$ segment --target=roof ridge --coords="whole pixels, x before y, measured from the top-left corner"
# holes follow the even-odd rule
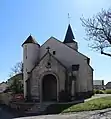
[[[89,57],[85,55],[80,52],[77,51],[72,48],[66,44],[56,38],[52,36],[42,44],[41,47],[44,45],[45,45],[46,41],[47,43],[49,39],[50,40],[52,38],[56,40],[64,45],[68,47],[74,51],[75,51],[85,57],[87,58]]]

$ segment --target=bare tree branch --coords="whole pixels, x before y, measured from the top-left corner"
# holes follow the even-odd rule
[[[100,53],[111,57],[111,54],[103,52],[104,51],[100,51],[102,52]]]
[[[11,77],[17,74],[22,73],[23,73],[23,63],[21,62],[19,62],[15,64],[13,68],[11,68],[12,72],[10,73],[9,77]]]
[[[80,18],[82,22],[82,26],[85,28],[86,36],[88,37],[84,38],[91,42],[90,48],[91,48],[97,51],[101,51],[102,50],[101,54],[108,55],[106,56],[110,56],[110,54],[102,51],[104,50],[102,49],[106,50],[106,49],[111,47],[111,9],[107,10],[108,11],[104,10],[103,10],[96,15],[91,18],[86,19],[83,17],[84,18]]]

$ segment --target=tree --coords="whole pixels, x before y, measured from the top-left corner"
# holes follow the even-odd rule
[[[17,78],[14,78],[12,83],[10,87],[10,89],[11,89],[13,93],[18,94],[19,93],[23,93],[23,85],[21,81],[23,81]]]
[[[9,88],[11,89],[13,93],[23,93],[23,63],[22,62],[18,62],[18,64],[17,62],[11,70],[13,71],[10,73],[10,79],[8,79]]]
[[[86,19],[83,17],[81,18],[82,24],[82,25],[85,29],[86,33],[86,40],[90,41],[90,46],[89,44],[90,48],[91,48],[97,51],[100,51],[102,55],[103,54],[111,57],[111,53],[110,53],[109,49],[111,49],[111,9],[105,10],[102,9],[101,12],[97,13],[97,15],[95,15],[91,18]]]
[[[23,73],[23,63],[21,62],[19,62],[15,64],[13,68],[11,68],[12,72],[10,73],[10,77],[11,77],[17,74],[22,73]]]

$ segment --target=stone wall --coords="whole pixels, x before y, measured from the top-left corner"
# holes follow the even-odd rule
[[[42,91],[42,87],[41,83],[42,85],[42,80],[45,75],[50,74],[54,75],[56,77],[57,81],[57,90],[58,94],[61,90],[65,90],[65,85],[66,73],[66,69],[55,59],[53,59],[55,58],[51,56],[51,62],[50,60],[51,66],[51,68],[47,68],[46,65],[47,67],[47,63],[49,59],[49,54],[47,54],[40,62],[38,66],[37,65],[33,71],[32,70],[32,75],[30,80],[31,84],[31,95],[32,97],[37,99],[38,100],[39,100],[42,92],[41,89]]]
[[[89,69],[90,71],[91,67],[88,68],[87,57],[80,53],[74,50],[66,45],[63,44],[63,43],[52,37],[46,42],[45,43],[45,44],[41,46],[40,51],[40,58],[45,54],[47,50],[45,49],[48,47],[50,47],[50,53],[54,54],[53,53],[53,51],[56,51],[55,57],[60,61],[68,68],[75,64],[79,64],[80,65],[79,69],[79,73],[78,78],[76,84],[76,91],[79,92],[86,92],[91,90],[92,86],[92,78],[90,78]],[[92,74],[94,73],[91,70]]]

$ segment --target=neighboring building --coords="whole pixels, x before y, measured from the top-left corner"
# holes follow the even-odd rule
[[[105,88],[104,84],[104,80],[93,80],[93,88],[95,89],[99,89],[100,90]]]
[[[0,93],[3,93],[8,87],[7,83],[6,82],[2,82],[1,84],[0,82]]]
[[[111,89],[111,82],[108,82],[105,86],[106,89]]]
[[[90,58],[89,58],[83,54],[78,51],[78,44],[75,40],[70,24],[69,24],[65,38],[63,42],[62,42],[57,39],[53,37],[50,37],[44,44],[40,46],[31,35],[30,35],[22,45],[23,47],[23,67],[24,87],[24,97],[27,98],[27,97],[35,100],[35,99],[39,101],[39,102],[46,101],[59,101],[60,97],[60,93],[65,92],[75,98],[79,96],[85,97],[86,95],[90,96],[92,94],[93,88],[93,70],[91,66],[90,65]]]

